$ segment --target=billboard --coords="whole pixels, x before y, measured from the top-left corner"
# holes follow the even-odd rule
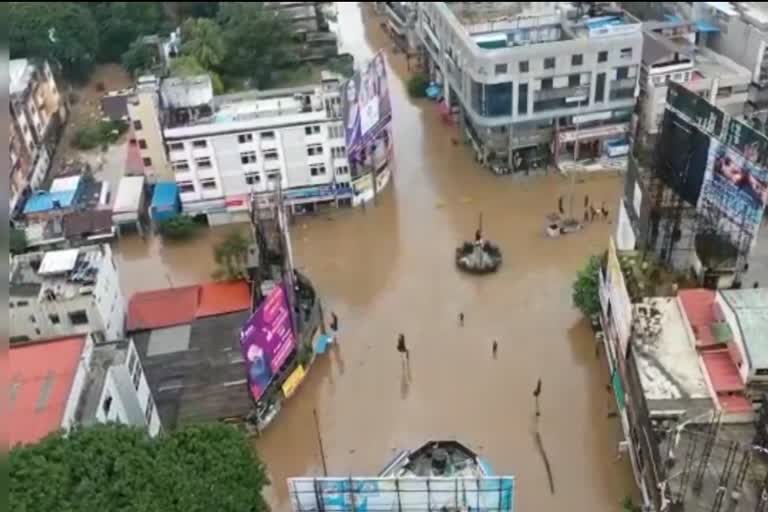
[[[342,87],[342,113],[345,132],[346,147],[349,154],[355,154],[370,144],[379,134],[391,119],[391,102],[388,89],[387,74],[383,53],[379,52],[374,57],[362,70],[354,74]]]
[[[699,211],[717,212],[718,231],[727,233],[735,247],[741,247],[745,236],[750,246],[756,238],[768,198],[768,170],[751,161],[734,149],[719,141],[711,139],[706,172],[698,207]]]
[[[708,155],[710,136],[690,122],[688,118],[671,110],[665,110],[662,125],[662,134],[657,145],[657,155],[658,159],[657,172],[667,186],[671,188],[687,202],[692,205],[697,205],[704,177]]]
[[[460,510],[512,512],[514,508],[515,479],[510,476],[471,478],[375,477],[313,478],[309,477],[289,478],[287,482],[293,512],[368,512],[450,510]]]
[[[296,344],[295,336],[292,325],[289,305],[284,283],[280,283],[270,293],[242,328],[240,336],[241,349],[245,363],[247,375],[248,385],[254,400],[258,400],[262,395],[273,377],[284,363]]]

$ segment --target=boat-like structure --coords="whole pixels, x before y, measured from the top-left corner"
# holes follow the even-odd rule
[[[470,273],[479,274],[485,274],[497,271],[502,262],[502,253],[498,246],[487,240],[483,239],[480,228],[476,232],[474,242],[465,241],[462,245],[456,248],[455,255],[455,260],[456,264],[460,269]]]
[[[489,465],[472,450],[459,441],[430,441],[414,450],[403,450],[374,477],[329,477],[321,478],[305,477],[288,479],[288,488],[293,512],[396,512],[411,511],[458,512],[480,511],[512,512],[514,508],[514,478],[510,476],[494,476]]]

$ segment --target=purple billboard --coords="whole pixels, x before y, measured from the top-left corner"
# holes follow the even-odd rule
[[[346,82],[342,89],[342,110],[345,129],[345,138],[348,154],[356,154],[372,143],[391,120],[391,104],[388,89],[386,66],[383,53],[379,51],[365,67]]]
[[[283,364],[296,345],[285,287],[282,283],[273,289],[256,311],[250,317],[241,331],[240,339],[242,353],[245,361],[248,383],[253,399],[258,401],[264,392],[267,386]]]

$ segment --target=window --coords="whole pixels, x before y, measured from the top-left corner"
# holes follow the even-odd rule
[[[111,407],[113,399],[111,396],[107,396],[104,401],[102,405],[104,415],[108,417]]]
[[[147,403],[145,411],[145,419],[147,424],[149,424],[151,420],[153,412],[154,412],[154,404],[153,399],[151,393],[148,397]]]
[[[335,147],[331,148],[331,154],[333,158],[344,158],[346,149],[343,145],[339,147]]]
[[[203,148],[207,148],[207,141],[205,140],[195,140],[197,141],[193,141],[192,146],[193,144],[193,148],[197,148],[201,149]]]
[[[249,185],[258,185],[261,181],[261,177],[259,173],[257,172],[249,172],[244,174],[246,184]]]
[[[518,99],[518,114],[525,115],[528,111],[528,84],[526,83],[519,84]]]
[[[574,66],[579,66],[583,65],[583,55],[581,54],[573,54],[571,58],[571,65]]]
[[[601,51],[599,52],[598,53],[598,63],[602,63],[607,62],[608,58],[608,51]]]
[[[145,139],[139,139],[138,142],[139,148],[142,149],[147,149],[147,144]]]
[[[80,310],[68,313],[69,320],[72,325],[83,325],[88,324],[89,321],[85,310]]]
[[[633,51],[631,47],[627,48],[624,48],[620,50],[620,58],[623,59],[628,59],[632,57]]]
[[[597,76],[595,91],[595,102],[604,102],[605,92],[606,73],[599,73]]]
[[[307,152],[308,156],[321,155],[323,154],[323,146],[320,144],[314,144],[307,146]]]
[[[626,67],[622,67],[616,68],[617,78],[619,80],[625,79],[628,78],[629,72],[629,67],[624,66]]]
[[[37,321],[35,316],[34,315],[30,315],[29,317],[29,321],[33,324],[37,323],[35,322]]]
[[[203,190],[212,190],[217,188],[216,180],[212,178],[208,178],[210,179],[204,179],[200,180],[200,184]]]
[[[263,152],[263,156],[265,160],[277,160],[279,159],[277,150],[273,149],[269,150],[267,150]]]
[[[134,120],[133,123],[134,130],[142,130],[142,124],[140,120]]]
[[[180,193],[186,193],[195,192],[195,187],[193,182],[189,181],[181,181],[176,183],[179,187]]]
[[[18,307],[24,307],[28,306],[29,302],[25,300],[20,300],[22,301],[18,301],[17,304]]]
[[[319,165],[314,165],[310,166],[310,174],[314,177],[321,176],[325,175],[326,171],[325,166],[321,164],[317,164]]]
[[[549,57],[544,59],[544,69],[554,69],[555,67],[556,59],[553,57]]]
[[[253,136],[250,132],[246,134],[242,134],[238,135],[238,142],[241,144],[248,143],[253,141]]]
[[[240,157],[242,165],[243,164],[249,164],[256,163],[257,159],[255,151],[246,151],[248,152],[244,152],[240,153]]]
[[[267,179],[270,181],[279,181],[281,177],[280,172],[268,172],[267,175]]]
[[[502,74],[506,74],[508,70],[508,68],[507,64],[496,64],[495,67],[495,74],[498,75]]]
[[[340,166],[336,168],[336,174],[339,175],[345,175],[349,173],[349,169],[348,166]]]
[[[180,151],[184,150],[184,144],[180,142],[175,142],[177,143],[173,143],[169,144],[169,150],[172,151]]]
[[[140,365],[136,365],[136,370],[133,374],[133,383],[136,390],[138,391],[141,380],[142,374],[142,369]]]
[[[152,166],[152,162],[151,158],[147,157],[145,157],[142,159],[144,167],[148,167]]]
[[[52,325],[58,325],[60,322],[60,318],[58,314],[49,314],[49,319]]]
[[[210,169],[212,166],[210,157],[203,157],[201,158],[196,158],[195,161],[195,167],[199,170],[206,169]]]
[[[541,89],[544,90],[549,90],[553,88],[553,79],[551,78],[546,78],[541,80]]]
[[[342,125],[334,124],[329,126],[329,134],[330,138],[340,138],[344,136]]]
[[[275,132],[273,131],[264,131],[266,132],[261,132],[260,136],[261,140],[274,140],[275,138]]]
[[[580,74],[572,74],[568,76],[568,86],[571,87],[576,87],[580,85]]]
[[[305,129],[305,133],[307,136],[320,133],[320,126],[318,125],[315,125],[311,126],[306,126]]]
[[[172,169],[176,172],[182,172],[189,171],[190,169],[189,162],[186,160],[183,160],[179,161],[175,161],[171,162]]]
[[[137,361],[136,352],[134,351],[130,351],[128,361],[128,369],[130,374],[133,374],[135,366]]]

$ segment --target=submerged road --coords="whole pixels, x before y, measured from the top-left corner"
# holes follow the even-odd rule
[[[522,512],[560,510],[594,512],[620,511],[622,499],[634,489],[628,460],[615,461],[620,429],[617,419],[607,417],[616,405],[606,387],[608,376],[603,361],[596,359],[590,328],[571,304],[571,281],[588,256],[603,250],[614,224],[605,222],[589,225],[585,231],[556,241],[543,236],[546,215],[556,209],[558,196],[568,192],[569,182],[558,176],[519,181],[495,176],[475,164],[470,149],[452,144],[456,129],[442,123],[434,103],[409,100],[404,85],[407,75],[404,56],[390,53],[391,44],[372,11],[355,3],[338,3],[342,48],[354,54],[358,62],[369,59],[377,49],[386,49],[392,98],[395,168],[392,182],[367,210],[340,210],[313,217],[298,218],[291,232],[297,265],[313,280],[323,298],[326,312],[336,311],[340,322],[340,351],[320,360],[275,422],[256,443],[268,467],[273,483],[268,496],[276,512],[289,509],[285,477],[323,474],[312,411],[317,410],[330,475],[375,475],[396,452],[430,439],[457,438],[487,458],[497,473],[517,476],[516,509]],[[118,249],[125,292],[208,280],[213,267],[210,245],[227,230],[216,229],[192,243],[163,247],[158,240],[125,239]],[[473,235],[482,212],[485,236],[499,244],[504,252],[504,264],[496,275],[481,277],[458,274],[453,261],[454,246]],[[577,184],[577,206],[587,193],[595,204],[617,205],[621,179],[606,175]],[[551,467],[555,490],[553,495],[535,436],[533,390],[539,377],[542,381],[540,433]],[[411,373],[403,371],[395,345],[399,332],[405,334],[411,354]],[[498,339],[498,358],[492,359],[491,344]],[[465,313],[465,326],[458,326],[458,312]]]

